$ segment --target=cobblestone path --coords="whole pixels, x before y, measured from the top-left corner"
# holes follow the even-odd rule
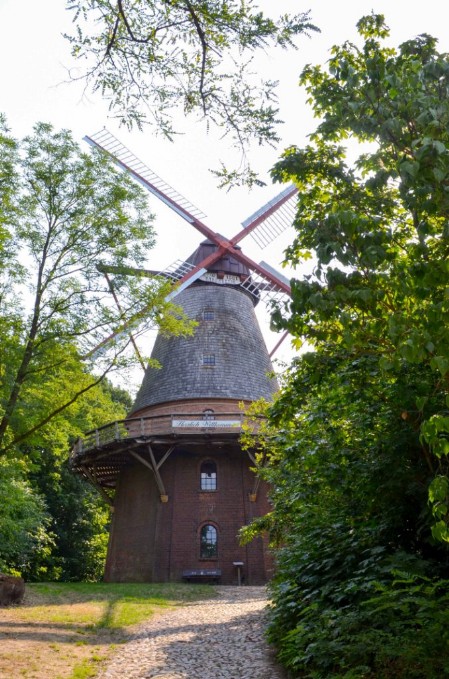
[[[264,639],[264,609],[267,603],[265,587],[216,587],[219,596],[189,604],[166,614],[156,616],[140,626],[129,642],[125,644],[99,676],[99,679],[285,679],[286,675],[275,661]]]

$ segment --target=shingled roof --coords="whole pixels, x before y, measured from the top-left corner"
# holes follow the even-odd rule
[[[197,398],[223,398],[254,401],[262,397],[270,400],[277,389],[276,380],[269,376],[272,366],[255,314],[252,297],[238,285],[231,286],[198,282],[190,286],[176,297],[176,302],[183,307],[188,316],[199,322],[193,337],[164,337],[158,334],[152,354],[161,364],[161,369],[148,368],[130,415],[146,407],[166,402]]]

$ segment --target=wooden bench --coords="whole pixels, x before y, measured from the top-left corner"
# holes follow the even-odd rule
[[[182,577],[184,581],[191,582],[211,582],[218,583],[221,577],[221,569],[187,569],[182,572]]]

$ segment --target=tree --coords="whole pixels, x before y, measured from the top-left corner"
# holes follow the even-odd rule
[[[96,490],[72,471],[68,454],[71,444],[86,431],[118,419],[124,418],[131,408],[132,402],[128,392],[113,386],[107,379],[84,394],[73,404],[52,421],[51,426],[37,433],[32,445],[24,443],[19,450],[26,461],[28,480],[35,494],[45,499],[47,518],[47,530],[53,540],[49,549],[33,554],[22,574],[32,580],[97,580],[102,579],[107,548],[110,507]]]
[[[131,406],[130,395],[105,380],[85,393],[51,420],[45,428],[41,428],[11,452],[0,459],[0,570],[19,573],[28,580],[97,580],[102,577],[107,546],[110,507],[97,491],[72,472],[68,455],[72,443],[87,430],[108,422],[125,417]],[[83,372],[82,364],[78,364],[78,373]],[[70,377],[75,380],[75,370]]]
[[[0,462],[0,485],[1,489],[0,504],[0,571],[15,572],[22,573],[28,566],[32,558],[41,559],[50,551],[53,540],[48,528],[50,520],[42,497],[34,492],[27,477],[25,463],[1,457]]]
[[[382,16],[374,15],[362,18],[357,26],[365,44],[360,48],[350,43],[334,47],[327,71],[320,66],[306,67],[300,80],[307,90],[314,112],[321,120],[307,148],[288,148],[272,173],[277,180],[296,182],[299,189],[296,237],[286,256],[295,266],[308,257],[317,257],[314,274],[292,282],[293,299],[289,315],[276,314],[276,323],[318,348],[346,350],[357,356],[376,355],[388,379],[388,370],[400,370],[403,365],[419,365],[430,370],[434,380],[427,393],[418,396],[413,408],[397,411],[415,427],[421,426],[423,455],[428,459],[437,478],[430,488],[437,520],[433,533],[442,539],[449,540],[447,464],[449,421],[444,412],[432,414],[427,406],[434,390],[447,394],[449,373],[449,298],[447,294],[449,190],[449,57],[436,51],[436,40],[426,34],[403,44],[396,50],[383,44],[389,33]],[[349,164],[346,140],[364,145],[355,161]]]
[[[151,122],[169,138],[173,138],[172,111],[179,109],[187,115],[199,116],[218,126],[224,135],[229,135],[234,145],[245,153],[251,140],[272,144],[280,139],[275,128],[279,122],[275,91],[277,83],[263,80],[250,70],[253,54],[271,44],[286,48],[295,46],[295,37],[317,29],[310,23],[308,13],[291,16],[285,15],[276,21],[264,15],[253,2],[213,0],[202,1],[192,0],[141,0],[131,3],[107,0],[68,0],[68,8],[74,10],[75,33],[67,37],[72,46],[72,54],[86,63],[85,78],[88,84],[108,98],[111,109],[120,121],[130,126]],[[251,183],[257,178],[247,165],[242,177]],[[235,179],[239,173],[227,173],[224,168],[221,175],[224,180]]]
[[[278,570],[272,585],[273,604],[269,635],[293,676],[344,679],[352,677],[436,679],[449,673],[447,614],[449,597],[448,546],[448,395],[449,363],[448,328],[449,86],[449,55],[437,53],[435,40],[425,34],[394,49],[384,44],[389,34],[381,15],[364,16],[357,26],[364,43],[359,47],[350,43],[334,47],[327,67],[306,66],[301,78],[319,123],[306,148],[288,148],[272,173],[277,180],[296,182],[299,192],[295,240],[287,252],[287,261],[298,266],[307,258],[314,258],[314,272],[292,281],[292,302],[275,313],[275,324],[290,331],[298,344],[306,340],[315,352],[301,356],[289,371],[278,399],[268,410],[269,421],[260,440],[259,471],[272,486],[273,511],[245,530],[248,539],[258,530],[269,530],[277,547]]]
[[[12,140],[5,129],[0,137],[2,152],[0,158],[2,178],[1,190],[7,199],[0,213],[3,238],[1,254],[4,260],[0,283],[0,311],[2,318],[0,333],[0,370],[2,377],[0,392],[0,452],[11,450],[24,441],[32,442],[32,436],[102,380],[107,374],[132,360],[125,354],[130,337],[117,332],[132,324],[137,332],[158,321],[166,330],[191,332],[191,324],[183,322],[178,310],[164,302],[168,286],[157,280],[141,280],[118,276],[114,283],[122,301],[120,311],[111,303],[108,287],[98,267],[101,261],[116,265],[141,264],[154,238],[144,192],[124,173],[119,173],[101,153],[82,154],[68,131],[54,132],[50,125],[39,123],[31,136],[20,143]]]

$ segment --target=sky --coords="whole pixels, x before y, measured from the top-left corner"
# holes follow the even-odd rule
[[[66,0],[0,0],[0,111],[6,114],[13,136],[20,137],[30,132],[34,123],[41,120],[72,130],[75,139],[81,143],[84,135],[94,133],[105,126],[160,176],[207,215],[206,224],[229,237],[237,233],[241,222],[285,187],[271,185],[269,171],[286,146],[305,144],[316,123],[306,103],[306,95],[298,86],[299,75],[306,64],[326,63],[331,46],[348,40],[357,41],[355,26],[360,17],[371,12],[383,13],[391,30],[390,44],[397,45],[421,33],[429,33],[439,39],[439,50],[449,52],[449,3],[445,0],[428,0],[424,3],[416,0],[353,0],[312,0],[261,0],[256,4],[270,15],[311,11],[311,20],[322,32],[300,39],[298,51],[269,50],[258,57],[254,66],[267,78],[279,80],[279,98],[280,116],[286,123],[280,128],[281,140],[276,148],[253,149],[252,159],[268,184],[266,188],[221,190],[209,169],[218,167],[220,159],[233,160],[232,152],[216,133],[207,133],[203,124],[184,124],[183,132],[173,144],[149,130],[128,132],[109,117],[107,104],[98,96],[85,91],[81,83],[68,82],[75,66],[68,45],[61,34],[71,31],[71,13],[65,9]],[[177,259],[186,259],[203,238],[188,225],[165,208],[153,197],[149,197],[151,207],[156,216],[157,246],[149,255],[148,268],[164,268]],[[248,237],[242,244],[244,252],[257,261],[263,260],[280,270],[284,249],[293,238],[291,230],[261,252]],[[263,305],[259,305],[258,314],[269,351],[279,338],[268,330],[269,320]],[[287,340],[276,355],[279,360],[289,360],[293,353]],[[291,275],[291,271],[283,270],[284,275]]]

